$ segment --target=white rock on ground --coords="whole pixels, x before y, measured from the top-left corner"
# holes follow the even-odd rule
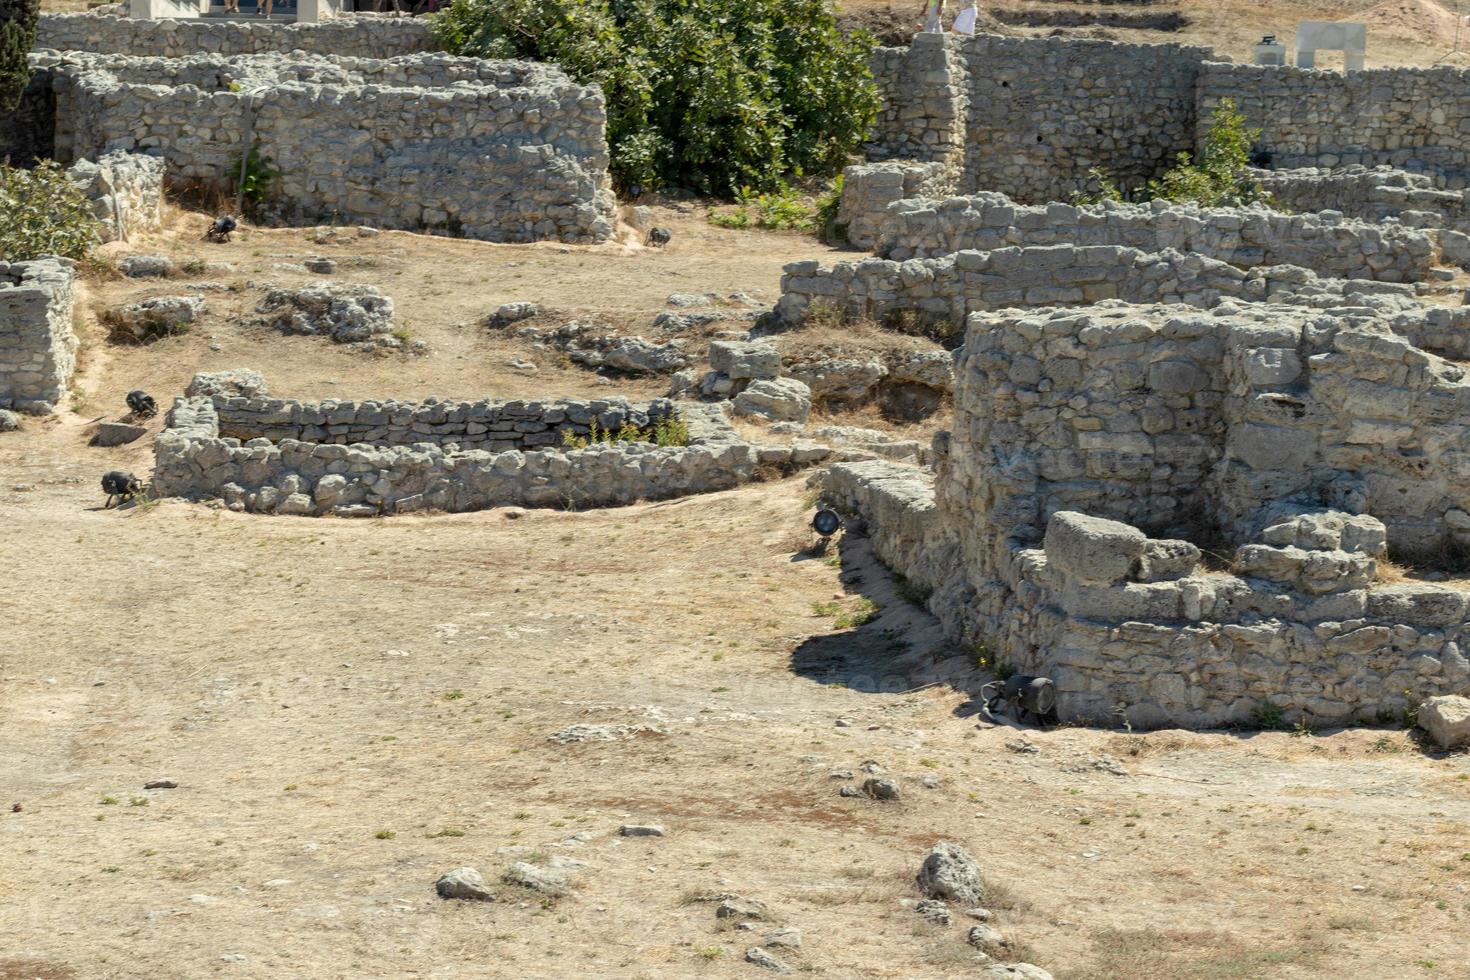
[[[242,368],[218,372],[202,372],[195,375],[186,389],[185,396],[190,398],[214,395],[241,396],[253,398],[266,396],[269,392],[268,383],[260,372],[249,369]]]
[[[805,422],[809,416],[811,405],[811,391],[805,384],[789,377],[755,381],[733,400],[735,414],[765,418],[776,421],[790,421]]]
[[[1454,695],[1431,697],[1420,705],[1417,715],[1418,723],[1438,745],[1446,749],[1470,745],[1470,698]]]
[[[496,897],[477,870],[469,867],[462,867],[447,873],[439,878],[436,884],[436,892],[442,898],[451,899],[493,901]]]
[[[928,897],[948,900],[963,904],[974,905],[984,901],[985,888],[978,864],[972,855],[957,845],[942,841],[935,844],[929,855],[925,858],[917,877],[918,888]]]

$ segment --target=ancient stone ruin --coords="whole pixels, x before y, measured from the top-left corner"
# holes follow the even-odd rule
[[[31,414],[50,414],[66,393],[75,368],[78,341],[73,329],[73,306],[75,299],[75,271],[70,261],[50,258],[24,263],[0,263],[0,409],[12,409]]]
[[[1220,64],[1206,50],[1049,39],[920,37],[910,49],[886,49],[875,59],[887,103],[866,164],[848,170],[842,215],[853,243],[876,253],[862,260],[788,265],[774,328],[799,329],[815,315],[952,331],[958,345],[952,430],[936,437],[931,468],[880,461],[838,462],[814,478],[826,499],[865,526],[877,554],[923,595],[950,635],[989,661],[1056,680],[1062,718],[1099,724],[1211,726],[1252,721],[1266,710],[1313,725],[1392,718],[1431,696],[1462,693],[1470,683],[1470,595],[1451,582],[1470,544],[1470,506],[1465,471],[1470,402],[1466,311],[1454,282],[1470,251],[1464,221],[1470,145],[1459,127],[1466,73],[1448,69],[1329,73]],[[1277,195],[1275,207],[1203,209],[1162,203],[1071,205],[1096,167],[1134,187],[1202,139],[1211,111],[1229,97],[1262,132],[1251,177]]]
[[[207,381],[190,388],[200,393],[177,400],[157,444],[154,490],[164,495],[218,500],[231,509],[291,515],[376,516],[427,510],[458,512],[508,505],[570,507],[619,505],[725,489],[762,477],[762,469],[781,470],[809,466],[831,455],[827,447],[811,444],[756,446],[741,439],[720,409],[658,401],[638,407],[623,400],[534,402],[380,401],[302,402],[231,392]],[[683,439],[659,439],[660,424],[673,419],[688,427]]]

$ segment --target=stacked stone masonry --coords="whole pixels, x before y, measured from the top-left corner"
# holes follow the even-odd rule
[[[1393,716],[1423,697],[1461,691],[1469,681],[1467,592],[1428,582],[1382,583],[1377,572],[1389,548],[1411,556],[1470,544],[1470,472],[1466,460],[1470,382],[1462,368],[1412,346],[1368,310],[1317,311],[1242,305],[1212,310],[1106,304],[1079,310],[973,316],[959,369],[954,433],[937,441],[938,474],[887,463],[838,464],[821,477],[829,501],[864,515],[878,555],[917,584],[934,590],[930,605],[956,639],[986,644],[997,658],[1058,681],[1062,716],[1075,720],[1199,726],[1248,721],[1266,709],[1317,724]],[[1230,573],[1205,569],[1197,540],[1234,550]]]
[[[156,444],[154,488],[160,495],[219,500],[232,509],[291,515],[372,516],[428,510],[463,512],[510,505],[558,507],[607,506],[727,489],[759,477],[763,467],[798,467],[824,460],[831,450],[818,445],[757,446],[741,441],[717,406],[682,405],[679,409],[689,427],[689,445],[661,447],[648,442],[595,443],[583,449],[564,444],[568,437],[587,437],[595,421],[603,432],[664,417],[673,407],[660,401],[641,408],[616,400],[585,402],[334,402],[306,403],[220,394],[178,399]]]
[[[1464,189],[1470,179],[1470,134],[1459,127],[1470,114],[1470,75],[1460,68],[1382,69],[1347,74],[1215,62],[1211,49],[1176,45],[1146,45],[1066,38],[949,37],[921,34],[910,48],[880,48],[871,64],[884,99],[867,153],[870,162],[905,161],[939,164],[953,179],[949,193],[1000,192],[1026,204],[1070,199],[1072,193],[1095,188],[1088,171],[1101,169],[1126,188],[1135,188],[1174,164],[1179,153],[1196,151],[1210,126],[1210,114],[1227,98],[1235,100],[1251,126],[1263,129],[1255,153],[1272,168],[1394,167],[1429,174],[1437,188]]]
[[[26,263],[0,263],[0,409],[13,409],[33,414],[50,414],[66,393],[76,365],[78,341],[73,330],[73,308],[75,297],[75,274],[71,263],[65,259],[46,258]]]
[[[1252,170],[1251,177],[1273,196],[1277,204],[1285,210],[1301,212],[1336,211],[1350,217],[1372,222],[1400,219],[1406,224],[1414,221],[1425,226],[1443,226],[1462,230],[1467,218],[1466,190],[1440,190],[1434,176],[1389,168],[1353,166],[1333,169],[1308,168],[1273,171]]]
[[[55,105],[52,140],[55,158],[65,162],[119,150],[157,154],[166,161],[171,185],[232,188],[246,141],[277,172],[265,207],[280,219],[296,224],[332,220],[414,230],[428,230],[495,241],[601,242],[611,236],[616,206],[607,172],[604,99],[599,88],[575,85],[553,66],[426,55],[377,60],[319,56],[251,56],[166,59],[72,54],[36,57],[39,72],[50,76]]]
[[[1014,306],[1084,305],[1114,298],[1136,303],[1183,303],[1206,308],[1226,299],[1281,302],[1318,307],[1370,306],[1386,313],[1417,309],[1414,287],[1408,284],[1319,278],[1309,270],[1292,266],[1260,266],[1245,271],[1216,260],[1172,250],[1152,254],[1119,246],[1063,246],[1008,248],[987,252],[966,250],[931,259],[912,259],[902,262],[873,258],[826,267],[813,260],[786,265],[775,319],[787,327],[802,324],[813,307],[830,309],[843,317],[888,322],[900,317],[928,325],[947,323],[958,332],[970,313]]]
[[[126,241],[140,234],[156,230],[161,226],[165,168],[164,161],[160,158],[114,150],[96,161],[80,160],[69,169],[69,176],[91,203],[99,224],[99,236],[103,242]]]
[[[380,59],[439,50],[427,19],[351,16],[313,24],[287,24],[215,19],[172,19],[154,20],[128,17],[108,12],[86,13],[43,13],[38,24],[36,50],[79,51],[139,57],[189,58],[204,55],[228,56],[293,52],[344,57]]]
[[[1003,195],[990,193],[941,201],[913,200],[897,202],[886,211],[877,231],[876,253],[894,260],[935,257],[967,249],[986,251],[1012,246],[1119,245],[1150,253],[1173,249],[1209,257],[1245,269],[1261,266],[1296,265],[1330,278],[1415,282],[1427,279],[1437,254],[1436,242],[1429,233],[1395,224],[1381,226],[1322,214],[1288,214],[1263,208],[1207,209],[1156,202],[1144,206],[1109,202],[1084,208],[1056,202],[1045,206],[1019,206]]]

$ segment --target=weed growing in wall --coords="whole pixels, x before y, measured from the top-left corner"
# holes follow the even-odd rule
[[[46,161],[31,171],[0,165],[0,259],[12,262],[25,262],[47,254],[78,260],[86,257],[99,242],[98,223],[85,196],[57,163]]]
[[[687,446],[689,442],[689,430],[687,420],[677,411],[646,426],[640,426],[627,420],[618,429],[604,428],[595,419],[591,422],[587,436],[580,436],[569,430],[563,430],[563,448],[570,450],[585,449],[597,444],[650,443],[663,447],[674,446]]]

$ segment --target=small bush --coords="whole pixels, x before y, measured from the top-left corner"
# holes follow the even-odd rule
[[[31,171],[0,165],[0,259],[13,262],[25,262],[47,254],[77,260],[85,258],[99,242],[98,223],[85,196],[57,163],[47,160]]]
[[[281,173],[273,169],[270,159],[261,155],[257,147],[252,147],[243,162],[243,180],[241,174],[243,161],[237,156],[232,163],[227,178],[229,185],[234,189],[238,184],[238,191],[244,202],[247,213],[258,214],[261,207],[272,195],[274,185]]]
[[[139,346],[152,343],[163,338],[186,335],[192,330],[191,324],[179,320],[163,311],[150,312],[134,317],[124,315],[121,311],[111,310],[102,313],[98,318],[108,331],[107,338],[110,343],[131,346]]]

